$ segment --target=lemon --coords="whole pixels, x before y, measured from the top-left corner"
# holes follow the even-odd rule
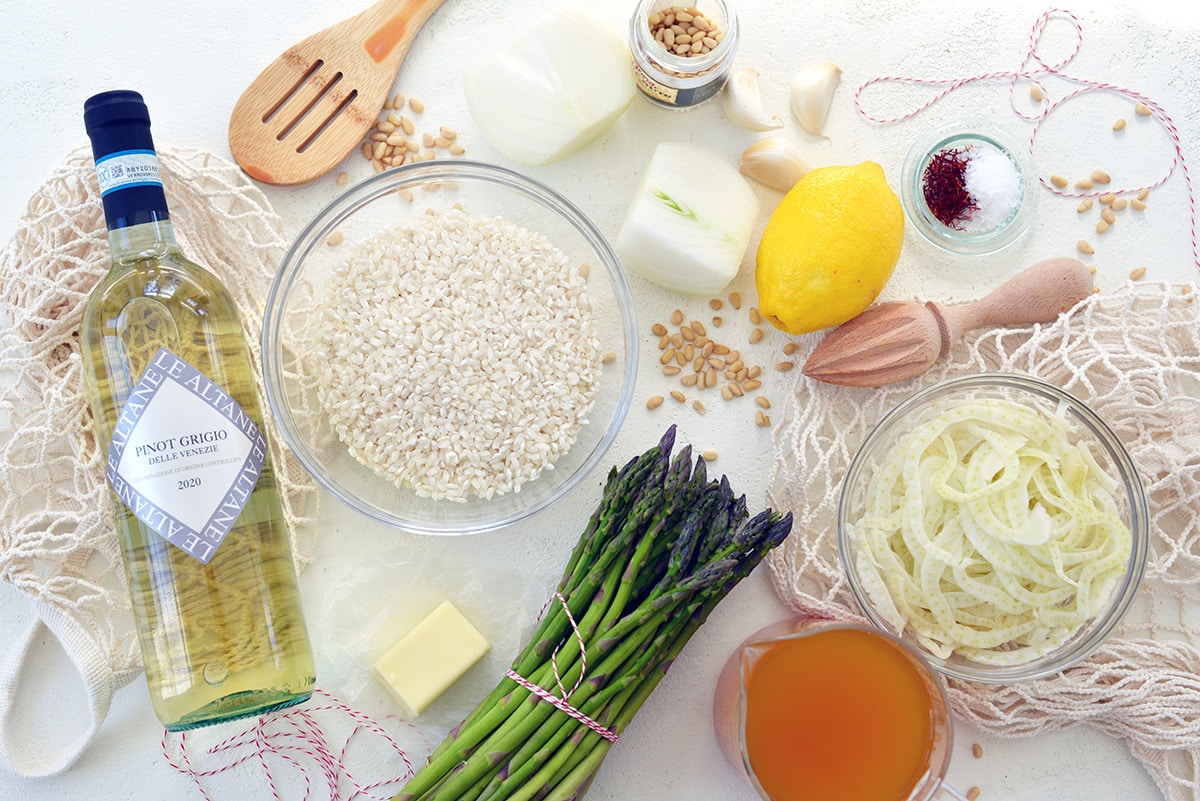
[[[831,166],[812,170],[787,193],[770,217],[758,247],[756,262],[756,280],[760,311],[775,327],[792,334],[801,334],[840,324],[860,314],[876,299],[891,276],[899,257],[903,240],[903,213],[899,200],[888,185],[881,165],[867,161],[851,166]]]

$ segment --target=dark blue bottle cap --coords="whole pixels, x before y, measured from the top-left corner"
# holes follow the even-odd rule
[[[150,132],[150,120],[147,108],[141,94],[130,90],[114,90],[95,95],[84,103],[84,124],[91,141],[109,230],[160,220],[168,220],[167,206],[158,169],[158,162]]]

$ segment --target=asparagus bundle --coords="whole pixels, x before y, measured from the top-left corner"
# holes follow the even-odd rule
[[[727,480],[709,481],[702,457],[693,462],[690,445],[671,458],[676,433],[673,425],[656,446],[609,474],[601,500],[573,552],[559,584],[556,599],[549,603],[533,638],[513,663],[511,673],[557,695],[563,687],[568,705],[593,723],[590,727],[507,676],[444,741],[393,801],[568,801],[582,797],[611,746],[664,675],[671,663],[720,600],[790,533],[792,515],[780,516],[769,509],[750,518],[744,496],[735,497]]]

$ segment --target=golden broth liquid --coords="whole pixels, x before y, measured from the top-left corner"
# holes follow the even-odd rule
[[[833,629],[798,638],[778,640],[750,646],[745,683],[745,750],[749,765],[763,791],[774,801],[904,801],[929,768],[934,742],[934,714],[930,686],[911,658],[896,645],[869,632],[851,629]]]

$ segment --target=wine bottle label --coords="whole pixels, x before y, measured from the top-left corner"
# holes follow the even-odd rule
[[[119,499],[142,521],[161,536],[207,565],[243,510],[257,484],[266,457],[266,442],[258,427],[240,405],[199,370],[166,348],[160,348],[128,397],[115,426],[107,463],[107,480]]]
[[[113,191],[135,186],[162,186],[162,181],[157,156],[153,150],[127,150],[108,155],[96,162],[96,172],[102,198]]]

